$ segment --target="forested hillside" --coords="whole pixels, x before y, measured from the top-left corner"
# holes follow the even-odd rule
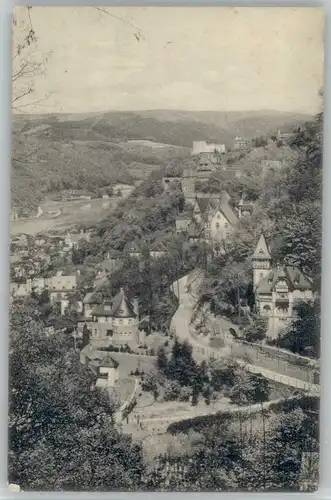
[[[12,183],[12,204],[16,207],[34,211],[45,194],[58,193],[66,189],[97,189],[102,186],[117,182],[131,182],[134,178],[141,179],[154,170],[174,159],[179,160],[188,156],[194,140],[205,140],[209,142],[224,143],[230,148],[236,135],[242,135],[249,139],[262,134],[275,134],[278,128],[290,130],[299,122],[304,120],[304,116],[287,113],[216,113],[208,112],[202,113],[159,111],[149,112],[124,113],[117,112],[86,116],[46,115],[34,116],[14,115],[13,124]],[[139,140],[152,141],[144,145],[127,141]],[[153,147],[153,143],[161,143],[163,147]]]

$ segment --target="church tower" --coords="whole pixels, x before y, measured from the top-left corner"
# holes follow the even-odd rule
[[[271,258],[264,235],[261,233],[260,237],[252,257],[253,271],[253,286],[255,290],[259,282],[269,274],[271,267]]]

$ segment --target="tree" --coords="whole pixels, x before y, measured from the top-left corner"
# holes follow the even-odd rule
[[[194,381],[198,371],[196,363],[192,356],[192,347],[189,343],[185,341],[181,343],[176,339],[173,346],[172,351],[171,358],[168,363],[167,370],[167,377],[171,379],[179,382],[181,386],[191,386]]]
[[[179,399],[181,388],[179,382],[175,380],[166,380],[165,384],[164,385],[164,400],[167,401],[171,401]]]
[[[194,385],[193,387],[192,396],[191,404],[192,406],[196,406],[198,403],[199,391],[198,387]]]
[[[230,389],[229,396],[232,403],[242,406],[258,403],[261,403],[268,400],[270,388],[268,380],[261,376],[248,373],[242,370],[239,370],[236,375],[233,386]]]
[[[295,316],[290,326],[285,329],[281,334],[279,338],[279,346],[301,355],[315,357],[320,357],[320,351],[321,322],[320,313],[320,298],[318,295],[312,303],[300,302],[294,307]]]
[[[158,350],[157,357],[157,367],[161,372],[166,374],[167,372],[168,361],[167,357],[163,348],[161,348]]]
[[[65,335],[45,336],[43,323],[35,317],[31,306],[13,307],[11,318],[10,341],[9,440],[9,481],[19,484],[25,490],[83,490],[102,491],[124,489],[134,490],[138,487],[143,470],[141,449],[133,444],[130,439],[119,434],[113,423],[114,404],[106,393],[91,389],[96,379],[90,369],[80,364],[78,356],[70,346],[70,339]]]
[[[14,44],[12,61],[13,61],[12,85],[13,89],[12,104],[13,110],[20,110],[25,107],[35,105],[48,97],[48,93],[40,100],[32,102],[24,99],[34,93],[34,83],[36,76],[41,75],[45,70],[47,59],[46,55],[39,60],[35,58],[36,51],[35,49],[38,41],[37,36],[33,28],[32,19],[32,6],[16,7],[13,19],[13,32]]]
[[[254,343],[255,342],[260,342],[266,339],[266,334],[268,325],[268,321],[265,318],[257,317],[254,322],[245,328],[243,333],[244,335],[245,341]]]

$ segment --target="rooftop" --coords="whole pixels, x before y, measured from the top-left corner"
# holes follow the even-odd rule
[[[256,247],[252,257],[254,259],[271,259],[267,244],[265,237],[263,233],[261,233]]]
[[[129,300],[126,295],[122,287],[120,291],[113,299],[111,312],[113,317],[122,318],[134,318],[138,315],[134,312],[133,304]]]
[[[261,280],[257,286],[257,291],[261,294],[271,294],[275,286],[279,280],[285,280],[290,290],[311,290],[312,286],[311,282],[304,276],[300,269],[294,266],[282,266],[277,268],[273,268],[270,272],[265,278]]]

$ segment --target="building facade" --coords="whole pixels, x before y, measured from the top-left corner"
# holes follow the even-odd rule
[[[194,141],[193,144],[192,151],[192,155],[198,155],[202,153],[219,153],[223,154],[226,152],[226,148],[224,144],[206,143],[206,141]]]
[[[262,233],[252,257],[253,271],[253,284],[254,288],[256,309],[259,314],[268,320],[268,329],[267,336],[276,339],[280,331],[290,323],[295,314],[294,307],[300,301],[311,301],[313,297],[312,285],[309,279],[303,275],[299,268],[292,266],[278,265],[272,266],[271,256],[264,236]]]
[[[77,326],[79,334],[83,334],[84,328],[88,329],[90,333],[90,343],[93,347],[113,345],[128,345],[134,348],[144,340],[144,333],[139,330],[139,321],[138,298],[131,302],[128,298],[122,287],[120,291],[112,301],[103,301],[101,294],[89,294],[89,297],[85,297],[83,304],[83,316],[79,321]]]
[[[248,140],[242,137],[238,136],[236,138],[235,136],[233,148],[236,150],[242,150],[247,148],[248,144]]]
[[[228,203],[228,194],[224,192],[224,195],[206,198],[202,197],[194,197],[193,214],[181,214],[176,221],[176,234],[185,233],[190,240],[195,242],[202,241],[211,245],[218,246],[222,243],[228,240],[238,220],[236,215]]]

